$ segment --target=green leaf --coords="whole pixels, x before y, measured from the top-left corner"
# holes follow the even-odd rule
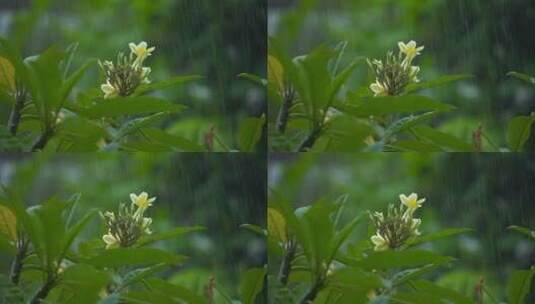
[[[0,233],[2,233],[7,236],[10,240],[15,241],[18,239],[17,234],[17,220],[15,214],[8,207],[1,205],[0,206]]]
[[[243,224],[239,226],[241,227],[239,228],[243,228],[253,232],[262,236],[267,236],[268,234],[267,230],[259,226],[251,224]]]
[[[185,301],[185,303],[196,304],[204,304],[208,301],[202,297],[183,287],[178,285],[172,284],[160,279],[153,278],[153,279],[146,280],[152,290],[156,291],[160,293],[166,294],[178,299]]]
[[[401,132],[411,128],[424,122],[432,118],[438,114],[438,112],[429,112],[418,115],[412,115],[405,117],[401,118],[389,125],[385,132],[384,138],[388,138]]]
[[[346,114],[361,118],[367,118],[370,116],[376,116],[400,113],[412,113],[428,111],[450,111],[456,108],[453,106],[436,101],[428,97],[420,95],[404,95],[402,96],[372,97],[367,97],[359,98],[343,104],[337,104],[336,108]]]
[[[529,270],[520,270],[514,271],[511,275],[507,285],[507,292],[508,304],[525,304],[525,298],[529,293],[532,285],[533,277],[535,274],[535,269],[531,269]]]
[[[147,84],[142,85],[136,89],[135,94],[136,96],[147,93],[152,91],[164,89],[173,86],[181,85],[186,83],[203,79],[203,76],[197,75],[189,75],[185,76],[179,76],[173,77],[163,81]]]
[[[276,209],[268,207],[267,212],[267,216],[268,236],[272,237],[278,241],[283,243],[287,242],[288,236],[287,228],[286,226],[286,222],[282,214]]]
[[[193,227],[178,227],[171,230],[160,233],[154,233],[148,236],[143,237],[136,243],[139,247],[148,245],[158,241],[165,240],[178,237],[189,233],[206,230],[205,228],[200,226],[195,226]]]
[[[464,141],[446,133],[437,130],[427,126],[420,125],[415,127],[411,129],[418,139],[426,141],[431,144],[438,146],[447,151],[452,152],[470,152],[474,150],[472,145]]]
[[[527,228],[514,225],[510,226],[509,225],[508,229],[524,234],[533,239],[535,239],[535,231],[531,230]]]
[[[334,78],[330,89],[330,95],[329,100],[333,100],[333,98],[335,98],[339,91],[345,83],[356,67],[359,62],[363,60],[361,59],[357,59],[352,62]]]
[[[400,140],[388,145],[389,148],[394,151],[400,151],[404,152],[408,151],[429,152],[439,152],[443,150],[436,145],[431,143],[423,142],[415,140]]]
[[[155,303],[162,304],[177,304],[177,300],[173,297],[167,294],[157,292],[147,291],[130,291],[121,296],[121,303],[145,304],[151,304]]]
[[[533,85],[535,85],[535,77],[533,77],[529,75],[517,72],[512,71],[507,73],[507,76],[513,77],[521,80]]]
[[[100,141],[105,138],[107,133],[101,126],[94,122],[79,116],[74,116],[66,119],[58,125],[56,134],[60,142],[58,150],[63,152],[67,151],[72,152],[89,152],[98,150]]]
[[[335,235],[332,241],[329,245],[331,252],[330,257],[327,261],[327,263],[330,263],[335,256],[342,245],[347,239],[353,231],[357,224],[364,218],[365,218],[364,214],[362,214],[354,219],[343,228],[335,234]]]
[[[513,118],[509,122],[507,132],[507,142],[509,146],[512,151],[521,151],[524,145],[529,138],[531,133],[532,126],[535,121],[535,116],[518,116]]]
[[[140,131],[151,141],[168,146],[170,149],[179,151],[188,152],[201,152],[205,150],[202,146],[188,139],[184,138],[174,135],[169,134],[159,129],[153,128],[144,128]]]
[[[444,238],[460,234],[472,232],[475,230],[468,228],[451,228],[449,229],[445,229],[437,232],[424,235],[418,237],[413,239],[408,242],[408,245],[412,245],[412,246],[427,242],[433,241]]]
[[[332,275],[329,280],[332,282],[328,283],[337,287],[345,289],[355,289],[362,290],[367,292],[373,289],[377,289],[383,287],[383,282],[381,278],[377,275],[373,273],[360,270],[355,268],[346,267],[334,271]]]
[[[243,304],[254,304],[256,298],[263,288],[266,271],[264,268],[254,268],[248,270],[243,274],[239,289],[242,301]]]
[[[395,251],[390,250],[381,252],[374,252],[365,258],[351,262],[351,266],[361,267],[366,270],[371,270],[375,269],[380,270],[385,270],[395,268],[411,268],[418,267],[430,264],[444,264],[453,261],[453,258],[444,256],[428,251],[410,249],[412,250]]]
[[[255,147],[262,136],[262,132],[264,128],[265,120],[265,113],[259,118],[254,117],[248,118],[241,124],[239,132],[239,137],[238,141],[240,150],[246,152],[250,152],[254,151]]]
[[[131,271],[124,276],[124,281],[121,285],[121,288],[123,288],[137,283],[162,271],[168,267],[168,265],[163,263],[164,264],[158,264],[144,268],[139,269],[135,269]]]
[[[61,303],[72,304],[78,303],[85,304],[92,304],[97,302],[100,298],[99,294],[104,287],[109,283],[110,279],[109,275],[106,272],[100,271],[88,265],[81,264],[77,264],[67,268],[61,275],[59,282],[62,287],[66,287],[70,292],[70,296],[68,301]]]
[[[74,109],[73,110],[86,117],[93,119],[97,119],[107,117],[115,117],[129,115],[133,115],[155,113],[162,112],[177,113],[186,109],[186,106],[168,101],[160,98],[148,96],[140,96],[138,97],[122,97],[110,99],[97,99],[97,103],[91,107]]]
[[[133,119],[122,125],[118,131],[116,137],[115,135],[116,141],[128,135],[132,134],[141,129],[149,126],[163,119],[169,113],[157,113],[146,117],[142,117]]]
[[[67,252],[77,236],[81,233],[82,230],[97,213],[98,210],[91,210],[82,217],[73,227],[68,230],[65,238],[62,253],[60,254],[60,258],[63,258]]]
[[[405,93],[410,93],[421,90],[431,88],[448,84],[454,82],[467,79],[473,78],[473,75],[463,74],[457,75],[445,75],[440,77],[436,79],[425,82],[415,83],[409,84],[405,89]]]
[[[247,79],[255,83],[265,87],[268,84],[267,80],[256,75],[248,73],[241,73],[237,76],[241,78]]]
[[[139,265],[157,264],[162,263],[177,265],[182,264],[187,259],[185,256],[173,254],[156,248],[118,248],[116,249],[109,249],[94,257],[88,259],[84,259],[84,262],[91,265],[102,268],[109,267],[115,267]]]
[[[392,297],[400,303],[429,304],[441,304],[445,303],[468,304],[474,303],[471,299],[451,289],[445,288],[428,281],[419,280],[417,281],[411,281],[411,285],[416,290],[413,292],[398,293]]]
[[[87,69],[96,62],[96,59],[91,59],[86,62],[77,70],[67,78],[63,85],[61,89],[61,93],[60,106],[63,105],[63,104],[68,97],[74,86],[81,78],[84,74]]]

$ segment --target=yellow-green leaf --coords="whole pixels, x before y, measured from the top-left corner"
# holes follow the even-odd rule
[[[15,71],[13,66],[11,62],[5,58],[0,56],[0,87],[4,87],[11,91],[15,91]]]
[[[287,242],[287,233],[286,222],[284,218],[280,212],[272,208],[268,208],[268,235],[277,239],[283,242]]]
[[[13,212],[8,208],[0,205],[0,232],[4,233],[6,235],[12,240],[17,240],[16,222],[16,218]]]
[[[277,58],[271,55],[268,55],[268,83],[274,84],[276,85],[278,90],[282,91],[284,87],[283,76],[284,72],[282,64],[281,64]]]

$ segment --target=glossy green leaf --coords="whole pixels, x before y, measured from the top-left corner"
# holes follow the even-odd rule
[[[95,64],[96,60],[97,59],[91,59],[86,62],[77,70],[66,79],[62,86],[61,90],[60,105],[64,105],[63,104],[68,97],[74,86],[75,86],[85,73],[88,68]]]
[[[187,152],[201,152],[205,150],[204,147],[188,139],[175,135],[170,134],[163,131],[159,129],[153,128],[143,128],[141,131],[146,138],[150,141],[170,147],[168,148],[171,150]]]
[[[178,76],[167,79],[162,81],[156,82],[149,84],[142,85],[136,90],[135,94],[138,95],[144,94],[152,91],[164,89],[169,87],[181,85],[190,82],[199,80],[203,78],[203,76],[197,75],[189,75],[185,76]]]
[[[466,233],[473,232],[474,230],[470,228],[449,228],[451,229],[446,229],[436,232],[423,235],[413,239],[408,242],[409,245],[417,245],[423,243],[437,240],[448,237]]]
[[[533,278],[535,274],[535,268],[530,270],[518,270],[513,272],[510,276],[507,286],[507,294],[508,304],[524,304],[526,296],[529,294],[532,284]]]
[[[97,99],[96,104],[88,108],[74,109],[82,115],[89,118],[95,119],[107,117],[114,117],[132,115],[155,113],[162,112],[177,113],[186,109],[186,106],[168,101],[160,98],[148,96],[141,96],[137,97],[122,97],[110,99]]]
[[[378,269],[379,270],[384,270],[396,268],[413,268],[423,266],[429,264],[444,264],[453,261],[453,258],[444,256],[428,251],[410,249],[412,250],[396,251],[391,250],[380,252],[375,252],[360,260],[355,260],[350,264],[368,270]]]
[[[238,141],[240,150],[244,152],[252,152],[255,148],[262,136],[262,132],[264,128],[265,122],[265,114],[258,118],[254,117],[248,118],[241,124],[239,132],[239,136]]]
[[[177,265],[181,264],[188,259],[185,256],[173,254],[156,248],[118,248],[116,249],[109,249],[94,257],[84,260],[85,263],[101,268],[108,267],[115,267],[139,265],[146,265],[162,263]]]
[[[61,253],[60,254],[60,258],[63,258],[76,238],[90,221],[97,213],[97,210],[91,210],[84,215],[74,226],[67,231],[65,238],[63,241],[63,248]]]
[[[185,303],[198,304],[203,304],[208,303],[206,299],[183,287],[178,285],[169,283],[160,279],[152,278],[147,280],[147,284],[151,287],[151,289],[160,293],[166,294],[178,299],[185,301]]]
[[[474,150],[473,146],[469,143],[455,137],[449,134],[439,131],[428,126],[421,125],[411,128],[411,130],[413,133],[419,140],[424,141],[442,148],[444,150],[450,152],[471,152]]]
[[[416,83],[409,84],[405,89],[405,93],[410,93],[425,89],[427,89],[448,84],[458,81],[473,78],[473,75],[461,74],[459,75],[448,75],[440,76],[439,78],[424,82]]]
[[[268,83],[267,80],[256,75],[248,73],[241,73],[237,75],[239,76],[238,77],[246,79],[251,81],[257,84],[265,87]]]
[[[507,73],[507,76],[513,77],[521,80],[530,84],[535,85],[535,77],[522,73],[512,71]]]
[[[508,125],[507,134],[507,141],[509,148],[513,151],[520,151],[523,149],[524,145],[529,138],[531,134],[532,125],[535,121],[535,116],[517,116],[510,120]]]
[[[196,226],[192,227],[179,227],[166,231],[159,233],[154,233],[150,235],[142,237],[137,243],[137,246],[145,246],[153,243],[158,241],[170,239],[180,237],[186,234],[205,230],[205,228],[200,226]]]
[[[362,118],[366,118],[370,116],[376,116],[393,114],[412,113],[431,111],[450,111],[456,108],[453,106],[436,101],[428,97],[420,95],[404,95],[402,96],[372,97],[366,98],[359,98],[355,100],[351,100],[347,103],[335,105],[339,110],[349,115]]]
[[[527,228],[513,225],[511,226],[509,226],[508,229],[521,233],[533,239],[535,239],[535,230],[531,230]]]
[[[243,304],[254,304],[256,299],[258,295],[262,290],[264,285],[264,281],[266,274],[266,270],[263,268],[254,268],[248,270],[243,274],[240,285],[240,294]]]
[[[61,273],[60,286],[68,289],[70,297],[63,303],[70,304],[78,303],[83,304],[92,304],[97,302],[100,298],[100,291],[109,283],[110,279],[109,275],[106,272],[100,271],[88,265],[81,264],[77,264],[66,268],[62,274]]]

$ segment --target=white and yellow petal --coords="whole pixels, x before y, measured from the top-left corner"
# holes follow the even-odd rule
[[[388,249],[389,247],[388,241],[378,232],[370,238],[375,247],[374,248],[375,251],[383,251]]]
[[[402,204],[406,206],[408,211],[412,213],[415,210],[421,207],[423,203],[424,203],[426,199],[425,198],[419,199],[418,200],[418,196],[416,193],[412,193],[408,196],[401,194],[400,193],[399,198]]]
[[[411,62],[417,55],[420,55],[420,53],[424,48],[424,46],[420,46],[418,47],[416,42],[412,40],[411,41],[405,44],[404,42],[398,42],[398,46],[401,53],[406,55],[407,62]]]
[[[152,204],[156,199],[156,197],[149,198],[149,196],[147,192],[143,192],[138,195],[131,193],[130,196],[132,203],[142,209],[146,209],[151,206],[152,206]]]
[[[108,80],[106,83],[101,85],[101,90],[103,91],[105,99],[114,97],[118,95],[118,91],[113,85],[112,86]]]
[[[386,96],[387,94],[387,90],[385,86],[383,85],[377,80],[376,82],[371,84],[370,87],[370,91],[371,89],[374,94],[374,96]]]
[[[118,242],[117,238],[110,233],[103,235],[102,239],[106,244],[106,249],[108,249],[118,247],[119,242]]]

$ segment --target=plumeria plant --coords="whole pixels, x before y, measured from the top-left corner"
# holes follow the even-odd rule
[[[365,211],[347,223],[343,223],[345,206],[350,202],[348,195],[343,195],[334,200],[322,199],[308,206],[302,207],[294,210],[289,202],[281,195],[274,190],[270,194],[268,209],[268,227],[267,231],[270,262],[268,276],[270,287],[270,303],[471,303],[480,304],[478,294],[464,294],[434,283],[441,270],[455,264],[455,259],[430,250],[424,244],[444,238],[472,232],[467,228],[451,228],[435,232],[419,230],[424,218],[416,217],[419,209],[423,207],[426,200],[415,193],[399,195],[399,205],[390,204],[385,212],[376,210]],[[529,285],[518,277],[510,280],[508,298],[511,303],[522,303],[529,291]],[[355,240],[352,236],[354,230],[365,221],[369,218],[367,237]],[[480,286],[482,282],[473,282],[473,288]]]
[[[260,140],[265,118],[261,117],[252,117],[244,120],[236,137],[238,148],[230,148],[218,138],[214,130],[206,132],[205,138],[185,138],[158,128],[164,119],[173,117],[186,110],[186,106],[164,98],[154,92],[200,80],[202,76],[194,75],[177,76],[162,80],[157,80],[150,77],[152,70],[149,64],[149,58],[157,55],[157,49],[144,41],[137,43],[129,43],[129,52],[118,51],[115,61],[90,59],[73,72],[71,64],[78,48],[76,43],[65,50],[52,46],[39,55],[23,58],[20,53],[8,40],[0,38],[0,100],[8,104],[12,109],[5,127],[0,127],[0,151],[37,151],[44,150],[89,152],[101,150],[148,151],[213,151],[226,150],[253,151]],[[103,83],[87,90],[76,87],[79,82],[89,69],[99,65]]]
[[[456,152],[501,151],[520,151],[529,137],[529,132],[522,132],[527,126],[524,116],[512,118],[507,129],[507,146],[503,147],[496,143],[480,128],[474,131],[472,138],[460,138],[442,131],[432,122],[438,115],[456,110],[454,106],[436,100],[419,92],[458,81],[470,79],[472,75],[446,75],[430,80],[420,78],[421,68],[416,63],[419,56],[424,56],[425,47],[412,40],[408,42],[398,41],[398,52],[388,51],[383,59],[357,58],[343,66],[342,62],[347,44],[343,42],[333,48],[322,45],[305,54],[292,58],[275,38],[270,38],[269,43],[268,66],[268,98],[272,109],[279,110],[271,112],[269,124],[269,149],[276,151],[340,151],[344,152],[365,151],[441,151]],[[355,86],[349,83],[351,76],[361,62],[367,62],[372,81],[358,86],[356,90],[350,90]]]
[[[239,288],[241,299],[231,299],[225,289],[217,285],[214,279],[206,282],[204,295],[162,279],[158,274],[170,270],[175,270],[187,261],[188,257],[161,249],[155,243],[184,236],[189,233],[203,231],[203,227],[178,227],[165,231],[151,230],[152,218],[148,217],[150,207],[157,208],[156,198],[145,192],[130,194],[130,204],[119,203],[117,212],[92,210],[76,220],[74,214],[80,195],[76,195],[65,201],[53,198],[40,205],[27,208],[16,193],[4,187],[0,197],[0,251],[14,258],[9,274],[0,274],[0,303],[33,303],[177,303],[210,304],[221,299],[222,303],[233,303],[254,304],[257,297],[262,293],[265,270],[260,267],[246,270]],[[103,234],[82,242],[80,236],[100,212]]]

